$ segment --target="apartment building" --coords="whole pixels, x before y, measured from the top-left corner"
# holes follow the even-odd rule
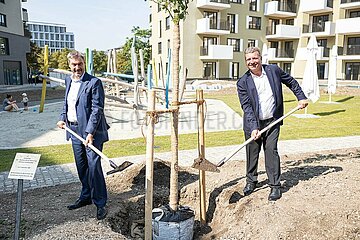
[[[337,76],[338,80],[360,81],[360,0],[236,0],[194,0],[189,3],[189,13],[185,21],[180,24],[182,46],[180,50],[180,64],[182,68],[188,69],[187,79],[236,79],[243,74],[246,70],[243,54],[244,49],[249,46],[257,46],[261,49],[266,43],[268,60],[270,64],[277,64],[298,79],[302,79],[306,61],[306,47],[311,35],[315,35],[320,49],[317,55],[319,79],[327,79],[329,74],[329,63],[331,55],[336,55]],[[163,66],[167,66],[167,53],[172,43],[172,22],[168,14],[155,3],[150,2],[152,35],[151,39],[153,60],[158,70]],[[165,70],[156,72],[160,78]],[[334,45],[335,52],[331,51]]]
[[[0,0],[0,85],[20,85],[27,82],[27,74],[26,53],[30,51],[30,42],[29,38],[24,36],[24,23],[28,18],[26,9],[21,8],[21,0]]]
[[[74,33],[66,31],[66,26],[62,24],[51,23],[39,22],[27,22],[27,26],[32,35],[31,41],[41,48],[42,48],[46,45],[50,46],[49,47],[49,52],[52,53],[58,51],[65,48],[72,49],[76,48],[75,47]]]
[[[237,79],[242,73],[246,67],[244,62],[243,51],[247,46],[262,46],[262,42],[265,41],[265,30],[264,26],[266,21],[263,15],[264,9],[264,5],[258,0],[198,0],[189,2],[188,14],[185,21],[182,21],[180,25],[181,39],[182,46],[180,50],[180,62],[181,68],[188,70],[187,79]],[[165,73],[168,65],[167,60],[168,48],[172,47],[172,22],[170,16],[154,2],[150,2],[151,14],[151,22],[152,36],[150,40],[152,47],[152,55],[158,69],[157,73],[161,78],[162,73]],[[163,71],[160,70],[163,65]]]

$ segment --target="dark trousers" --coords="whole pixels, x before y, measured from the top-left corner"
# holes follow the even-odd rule
[[[73,152],[74,154],[78,175],[82,185],[81,193],[79,199],[84,200],[92,200],[94,204],[98,207],[102,207],[106,205],[107,199],[107,192],[106,185],[101,165],[101,157],[98,155],[88,147],[87,147],[80,141],[73,136],[71,136]],[[102,151],[103,143],[97,143],[94,140],[93,145],[101,151]],[[81,135],[78,131],[77,126],[69,126],[72,130],[81,136]]]
[[[279,136],[280,129],[280,125],[278,123],[269,130],[262,134],[260,138],[255,141],[253,141],[246,146],[246,175],[248,183],[256,183],[258,175],[258,165],[259,155],[262,145],[264,150],[265,156],[265,167],[270,187],[280,187],[280,177],[281,173],[280,166],[280,158],[278,153],[278,149],[277,145]],[[260,129],[263,129],[273,121],[273,118],[268,120],[260,120]],[[246,135],[246,139],[248,139],[252,136]]]

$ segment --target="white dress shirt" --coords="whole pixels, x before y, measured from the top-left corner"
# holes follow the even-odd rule
[[[264,69],[262,67],[262,73],[259,77],[251,73],[253,79],[258,93],[259,107],[259,119],[261,120],[265,120],[273,117],[273,115],[275,108],[275,102],[272,90],[270,85],[269,80]]]
[[[76,104],[77,98],[81,84],[81,79],[83,78],[84,74],[83,74],[79,80],[75,80],[72,78],[70,79],[72,79],[70,87],[67,98],[67,117],[69,122],[77,122]]]

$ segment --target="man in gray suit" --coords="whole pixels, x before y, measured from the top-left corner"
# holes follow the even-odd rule
[[[276,65],[261,65],[261,53],[259,48],[255,47],[250,47],[245,50],[245,60],[249,70],[238,80],[237,85],[238,96],[244,113],[243,118],[243,128],[246,140],[254,136],[254,140],[246,146],[246,184],[243,191],[246,196],[252,193],[256,187],[258,174],[257,170],[258,166],[259,153],[263,144],[265,155],[265,166],[271,191],[267,200],[274,201],[281,198],[280,181],[281,170],[280,169],[280,159],[277,146],[281,122],[262,134],[258,133],[269,124],[283,115],[284,108],[283,103],[282,84],[285,84],[294,94],[298,100],[298,104],[300,108],[304,108],[308,105],[306,97],[297,81],[287,73],[285,72]]]
[[[102,83],[99,79],[85,72],[85,58],[79,51],[73,51],[68,54],[69,66],[72,72],[71,76],[65,79],[66,88],[64,106],[57,127],[64,128],[65,124],[72,130],[83,138],[86,142],[82,142],[67,132],[66,136],[67,140],[71,139],[77,169],[82,188],[79,198],[75,203],[67,207],[70,211],[94,203],[97,208],[97,219],[100,220],[106,218],[107,212],[105,207],[107,200],[107,191],[104,177],[101,165],[101,157],[88,147],[87,144],[92,144],[101,151],[103,147],[103,143],[109,140],[107,131],[109,127],[106,121],[104,113],[104,105],[105,95]]]

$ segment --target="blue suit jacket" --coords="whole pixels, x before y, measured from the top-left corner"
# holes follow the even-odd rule
[[[76,111],[78,123],[79,131],[85,140],[88,133],[93,134],[95,143],[101,143],[105,142],[109,140],[107,130],[109,126],[106,122],[104,111],[104,107],[105,95],[102,83],[99,79],[86,73],[84,73],[78,94],[76,104]],[[66,89],[65,96],[65,100],[62,112],[60,116],[60,119],[68,124],[67,115],[67,98],[71,83],[72,79],[68,76],[65,80]],[[71,134],[67,133],[66,135],[66,139],[69,140]]]
[[[250,135],[252,131],[260,128],[259,119],[259,105],[258,94],[255,85],[249,69],[237,82],[237,89],[240,102],[244,113],[243,118],[243,129],[246,134]],[[267,65],[263,64],[263,68],[269,80],[270,85],[272,90],[275,102],[275,108],[273,116],[275,120],[279,118],[283,115],[284,108],[283,105],[283,101],[282,84],[285,84],[294,94],[298,100],[306,99],[306,97],[297,81],[291,76],[276,65]],[[282,125],[282,121],[280,124]]]

